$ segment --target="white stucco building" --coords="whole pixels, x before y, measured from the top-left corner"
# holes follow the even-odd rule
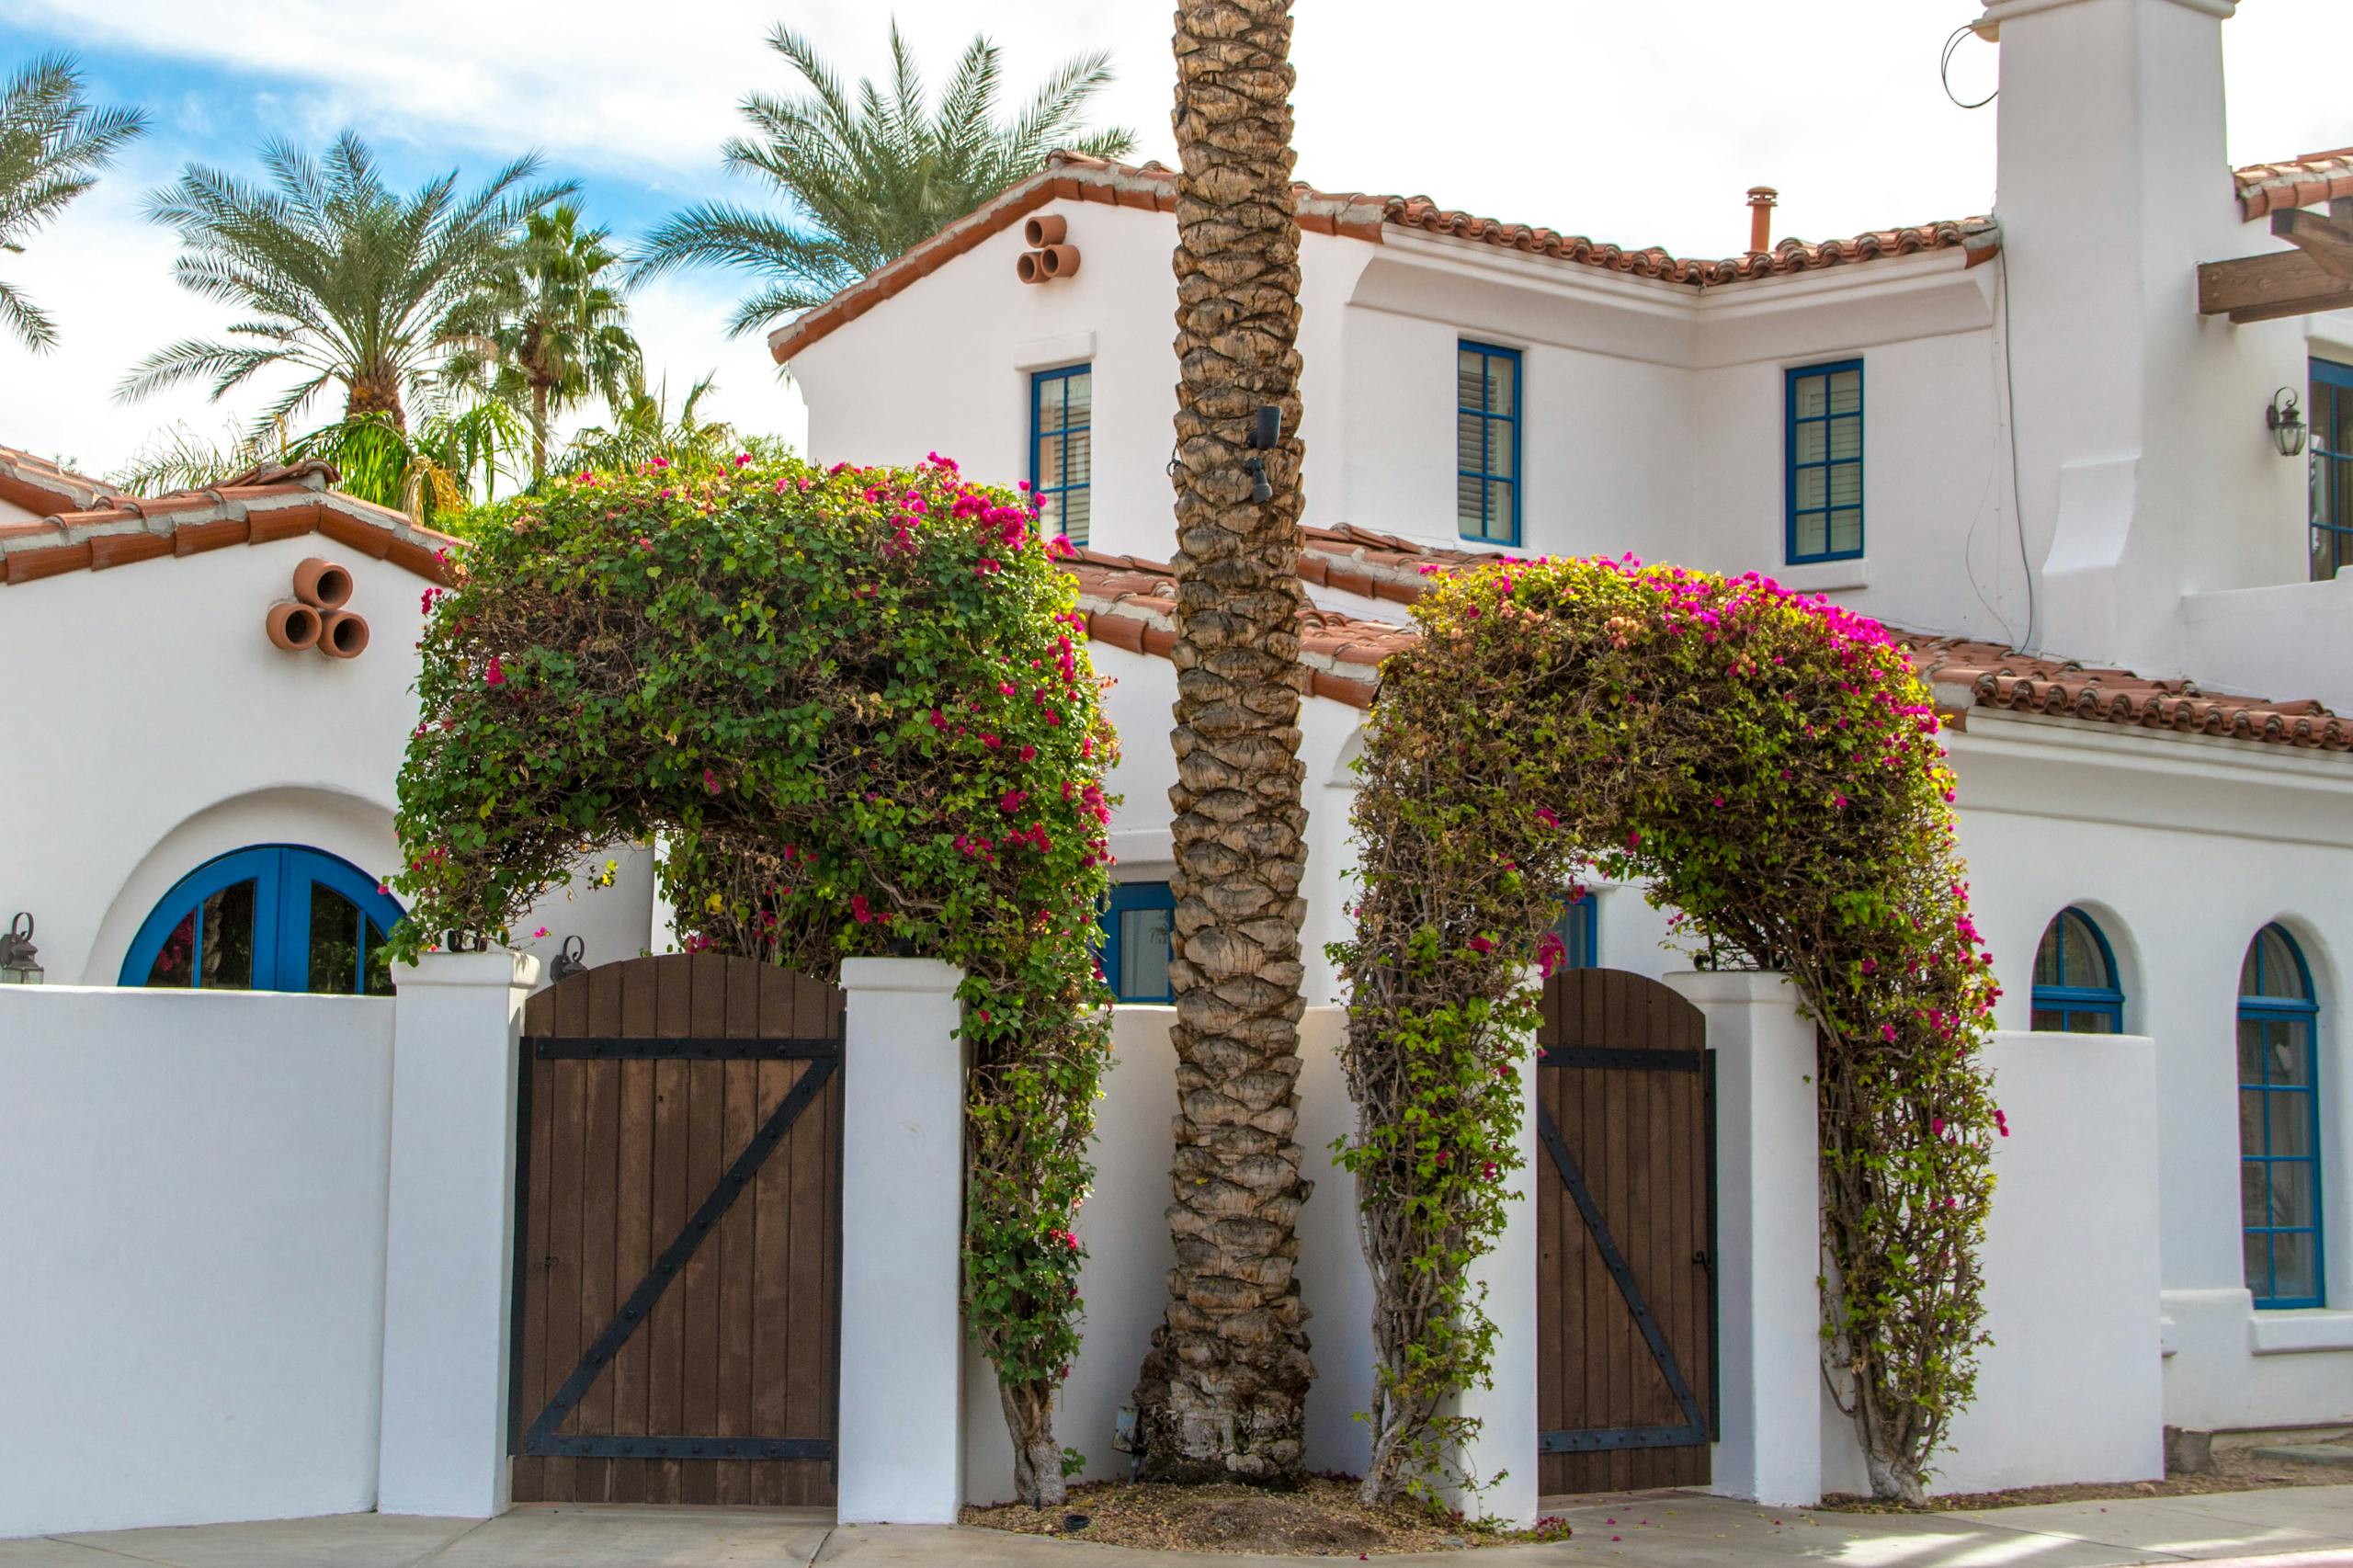
[[[1313,850],[1306,939],[1312,1001],[1338,1001],[1321,946],[1340,934],[1348,762],[1358,718],[1426,567],[1481,552],[1635,555],[1773,577],[1904,629],[1948,717],[1975,903],[2007,983],[2004,1027],[2128,1031],[2154,1041],[2162,1288],[2145,1324],[2166,1423],[2205,1429],[2353,1416],[2353,1099],[2343,1021],[2353,929],[2353,727],[2322,705],[2353,702],[2353,233],[2318,210],[2353,196],[2353,149],[2232,171],[2224,158],[2222,64],[2230,0],[2001,0],[1980,24],[2001,51],[1998,182],[1990,213],[1698,262],[1449,210],[1426,199],[1301,191],[1307,653],[1318,695],[1303,722]],[[1130,908],[1165,903],[1166,824],[1169,594],[1173,173],[1066,157],[770,338],[806,396],[815,460],[894,461],[936,447],[976,472],[1027,477],[1089,553],[1078,570],[1126,747],[1116,840]],[[1654,975],[1681,966],[1635,889],[1600,895],[1591,962]],[[918,381],[869,374],[905,345],[955,340],[960,353]],[[1026,282],[1019,263],[1042,243],[1071,247],[1059,277]],[[2284,442],[2266,413],[2295,404],[2297,426]]]
[[[1302,191],[1308,800],[1306,1142],[1340,1136],[1337,985],[1322,949],[1342,934],[1351,756],[1424,574],[1497,554],[1633,554],[1772,577],[1904,629],[1946,719],[1977,917],[2006,981],[1995,1057],[2012,1124],[1988,1258],[1995,1351],[1942,1482],[1954,1488],[2156,1474],[2160,1432],[2353,1420],[2353,725],[2328,710],[2353,704],[2353,149],[2232,171],[2223,156],[2221,61],[2233,0],[1997,0],[2000,157],[1989,213],[1695,261],[1476,217],[1420,199]],[[185,1155],[218,1178],[174,1187],[167,1280],[139,1249],[71,1245],[28,1201],[0,1242],[82,1279],[40,1331],[160,1344],[182,1327],[120,1303],[238,1298],[203,1271],[233,1257],[241,1290],[222,1398],[108,1429],[145,1493],[85,1496],[72,1468],[0,1520],[0,1532],[351,1506],[503,1506],[502,1391],[438,1355],[450,1333],[481,1368],[502,1368],[521,1259],[512,1106],[458,1103],[513,1083],[513,1061],[467,1058],[460,1027],[515,1042],[529,962],[403,990],[398,1032],[370,950],[390,920],[396,773],[415,715],[416,640],[445,540],[333,491],[315,466],[163,500],[134,498],[0,447],[0,662],[7,669],[0,920],[28,911],[55,1007],[0,1012],[77,1114],[33,1107],[10,1124],[4,1178],[97,1214],[146,1201],[137,1182],[74,1178],[74,1152],[114,1128],[110,1084],[171,1085],[128,1102],[145,1174]],[[1123,749],[1106,965],[1125,1009],[1087,1229],[1088,1344],[1064,1396],[1065,1437],[1113,1474],[1105,1437],[1164,1291],[1166,1053],[1168,704],[1173,175],[1065,156],[771,338],[808,401],[813,459],[904,463],[937,449],[983,479],[1030,481],[1086,552],[1074,569]],[[1814,1401],[1810,1032],[1781,997],[1680,974],[1717,1064],[1720,1197],[1705,1264],[1714,1485],[1779,1503],[1860,1483],[1847,1429]],[[1318,1323],[1310,1464],[1358,1463],[1367,1300],[1340,1180],[1326,1178],[1302,1221],[1302,1276]],[[618,847],[613,887],[554,891],[524,927],[543,958],[577,936],[592,966],[662,946],[649,853]],[[1556,1261],[1530,1212],[1503,1262],[1506,1346],[1490,1427],[1530,1447],[1539,1424],[1530,1282]],[[1654,980],[1689,968],[1637,887],[1606,887],[1566,927],[1577,964]],[[145,1407],[28,1339],[48,1426],[0,1434],[11,1468],[75,1452],[54,1423]],[[267,619],[313,561],[344,574],[314,608],[365,619],[356,657],[331,657]],[[995,1399],[968,1355],[958,1464],[938,1486],[992,1496]],[[270,1121],[332,1100],[353,1136],[269,1143]],[[285,1355],[304,1320],[290,1299],[343,1321],[307,1369]],[[302,1433],[264,1466],[221,1425],[230,1392],[237,1426]],[[361,993],[344,1000],[128,996],[155,988]],[[415,1436],[462,1403],[466,1465]],[[858,1078],[848,1083],[942,1103],[939,1085]],[[920,378],[874,373],[943,340]],[[272,1089],[230,1093],[199,1053]],[[853,1099],[848,1125],[916,1123]],[[233,1192],[295,1195],[241,1216]],[[182,1088],[223,1108],[191,1124]],[[215,1125],[234,1150],[177,1142]]]

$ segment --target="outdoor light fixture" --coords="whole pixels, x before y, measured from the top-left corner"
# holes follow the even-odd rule
[[[587,971],[588,967],[585,962],[585,943],[583,937],[575,933],[565,937],[551,968],[551,980],[557,983]]]
[[[0,984],[38,984],[42,982],[44,971],[37,960],[33,941],[34,921],[28,912],[18,912],[6,933],[0,935]]]
[[[2305,452],[2307,427],[2295,392],[2291,388],[2283,387],[2277,391],[2267,412],[2267,423],[2280,456],[2292,459]]]
[[[1279,444],[1281,431],[1281,411],[1276,405],[1262,405],[1255,415],[1249,443],[1254,451],[1271,450]],[[1254,480],[1251,501],[1262,506],[1272,499],[1272,491],[1266,475],[1263,459],[1255,455],[1245,460],[1244,468]]]

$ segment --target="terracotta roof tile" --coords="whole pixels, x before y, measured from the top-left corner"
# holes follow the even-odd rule
[[[2279,210],[2302,207],[2353,195],[2353,147],[2304,154],[2282,162],[2254,165],[2233,171],[2244,219],[2251,221]]]
[[[337,542],[435,582],[448,581],[442,555],[458,545],[451,538],[417,526],[404,515],[333,490],[338,471],[324,461],[261,465],[212,488],[153,498],[119,495],[103,483],[17,449],[0,446],[0,500],[36,514],[35,521],[0,525],[0,584],[20,584],[85,569],[95,571],[166,556],[183,556],[237,543],[262,543],[319,531]]]
[[[1656,248],[1632,250],[1539,227],[1505,223],[1440,206],[1427,197],[1327,192],[1302,184],[1295,186],[1298,221],[1302,230],[1381,243],[1389,226],[1462,238],[1586,266],[1697,287],[1713,286],[1944,248],[1962,247],[1972,264],[1992,257],[2001,243],[1998,227],[1991,218],[1973,218],[1872,232],[1847,239],[1813,243],[1786,240],[1772,250],[1718,260],[1680,259]],[[1154,162],[1136,166],[1058,150],[1049,155],[1044,167],[815,308],[769,334],[771,354],[779,364],[1053,199],[1092,201],[1132,209],[1174,211],[1177,172]]]
[[[2146,680],[2130,672],[2021,653],[1988,642],[1892,629],[1947,718],[1963,723],[1971,708],[2008,709],[2104,724],[2170,731],[2341,753],[2353,752],[2353,723],[2315,702],[2210,694],[2189,680]],[[1439,574],[1501,559],[1497,554],[1422,546],[1399,537],[1346,525],[1302,528],[1302,579],[1331,587],[1347,573],[1365,577],[1378,597],[1408,604],[1427,587],[1426,565]],[[1302,613],[1302,650],[1317,694],[1368,708],[1377,692],[1381,661],[1416,641],[1414,627],[1312,608]],[[1136,651],[1132,634],[1112,618],[1174,627],[1174,580],[1167,565],[1139,559],[1083,552],[1074,566],[1092,636]]]

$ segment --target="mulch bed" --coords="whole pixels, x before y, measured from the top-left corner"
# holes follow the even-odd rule
[[[2250,1447],[2225,1442],[2216,1443],[2211,1471],[2170,1473],[2164,1481],[2035,1486],[1999,1492],[1934,1496],[1928,1502],[1930,1511],[1951,1512],[2059,1503],[2189,1496],[2285,1487],[2347,1484],[2353,1482],[2353,1471],[2336,1466],[2258,1458]],[[1836,1494],[1819,1505],[1822,1511],[1862,1514],[1907,1512],[1904,1505]],[[2321,1434],[2300,1433],[2271,1441],[2314,1442],[2324,1440]]]
[[[1354,1481],[1319,1476],[1296,1492],[1278,1493],[1233,1483],[1194,1487],[1101,1482],[1074,1485],[1066,1507],[1048,1510],[1012,1505],[962,1509],[963,1525],[1148,1550],[1357,1558],[1564,1538],[1565,1527],[1525,1534],[1495,1531],[1413,1507],[1368,1508],[1358,1501]]]

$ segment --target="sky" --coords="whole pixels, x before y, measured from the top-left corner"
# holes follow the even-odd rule
[[[1139,156],[1172,163],[1170,0],[997,0],[984,11],[942,0],[417,0],[364,7],[332,0],[0,0],[0,73],[56,48],[78,54],[97,102],[145,106],[153,127],[67,215],[0,268],[57,320],[63,343],[43,356],[0,339],[0,440],[101,475],[122,465],[176,421],[208,436],[251,417],[273,385],[210,404],[198,387],[124,404],[111,392],[131,364],[164,342],[214,334],[229,315],[177,290],[169,274],[177,241],[142,217],[142,198],[194,162],[251,177],[267,135],[317,148],[348,126],[374,145],[403,188],[456,167],[473,180],[522,152],[540,151],[551,176],[580,181],[585,215],[627,244],[676,208],[714,197],[781,210],[772,192],[722,170],[719,152],[745,91],[792,92],[798,80],[763,40],[779,21],[806,35],[846,77],[883,72],[892,16],[938,81],[982,17],[1004,53],[1009,102],[1072,53],[1109,49],[1119,81],[1097,99],[1095,122],[1132,128]],[[1975,0],[1683,0],[1674,7],[1617,0],[1297,0],[1293,51],[1299,176],[1325,189],[1429,195],[1448,205],[1624,244],[1717,257],[1745,247],[1747,187],[1779,187],[1776,235],[1816,239],[1988,210],[1993,201],[1995,109],[1957,108],[1938,80],[1940,48],[1980,8]],[[2345,0],[2249,0],[2225,30],[2231,161],[2245,164],[2353,142],[2339,63],[2353,51],[2353,5]],[[806,417],[756,335],[729,339],[725,317],[745,285],[724,271],[678,273],[638,290],[631,309],[652,376],[677,392],[712,373],[710,410],[745,429],[801,438]],[[1995,50],[1971,38],[1955,53],[1950,86],[1964,103],[1993,89]]]

